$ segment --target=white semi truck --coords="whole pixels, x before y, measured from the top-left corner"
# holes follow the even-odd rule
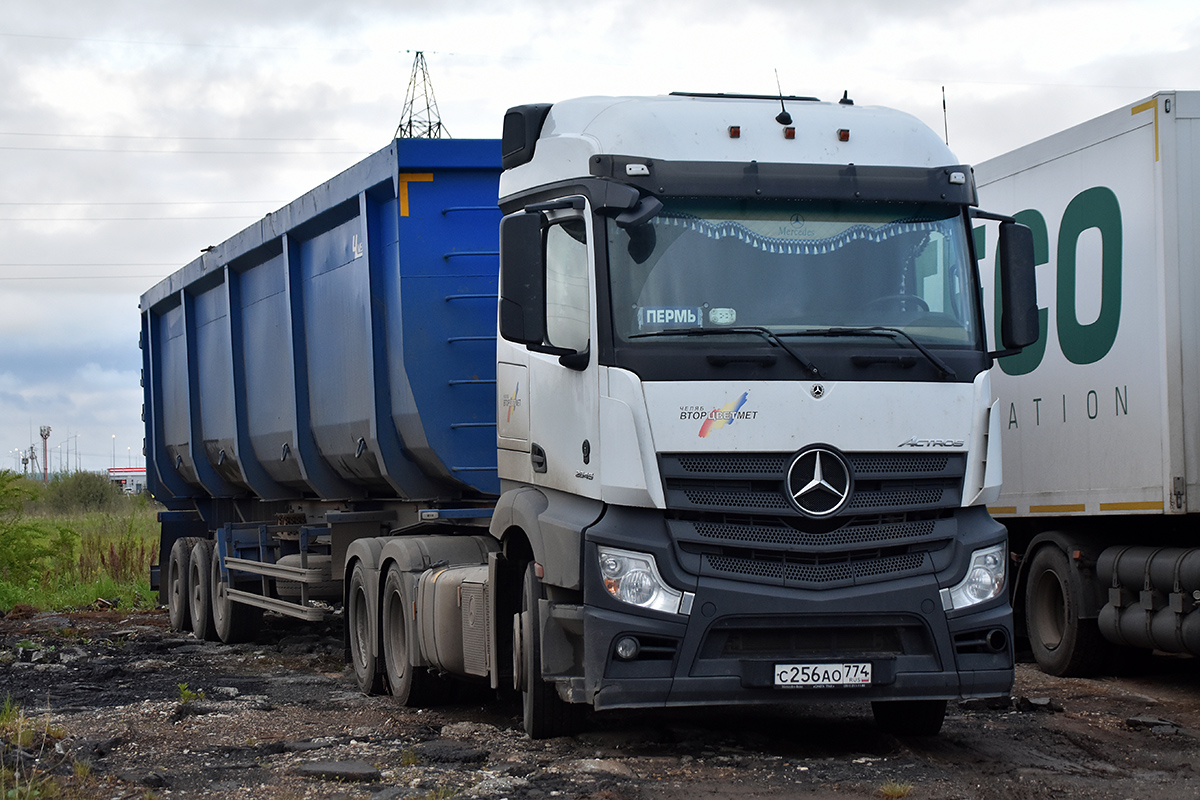
[[[500,143],[401,140],[202,256],[142,297],[150,485],[171,510],[163,515],[164,589],[175,625],[226,641],[251,635],[263,608],[313,619],[320,598],[345,602],[348,653],[361,687],[415,706],[437,701],[456,680],[522,692],[526,730],[535,738],[570,731],[581,709],[869,700],[881,725],[902,733],[937,733],[949,699],[1006,695],[1014,673],[1005,530],[985,510],[999,495],[999,434],[1008,413],[994,405],[985,317],[971,232],[977,212],[973,175],[924,124],[896,111],[802,98],[678,94],[653,98],[590,98],[510,109]],[[1030,230],[1001,219],[1006,298],[1001,349],[1013,351],[1037,339]]]
[[[975,174],[983,200],[1033,229],[1042,336],[1035,345],[1000,361],[993,373],[1003,446],[1003,492],[989,510],[1011,529],[1013,551],[1021,556],[1018,598],[1034,655],[1044,670],[1057,675],[1081,675],[1127,665],[1130,654],[1152,650],[1200,655],[1200,549],[1196,549],[1196,514],[1200,507],[1200,194],[1200,92],[1163,92],[978,165]]]

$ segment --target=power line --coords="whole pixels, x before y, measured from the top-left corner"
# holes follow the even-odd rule
[[[0,150],[30,152],[77,152],[118,154],[223,155],[270,155],[281,156],[314,155],[320,156],[331,155],[354,155],[361,156],[368,155],[367,151],[360,150],[350,151],[285,151],[273,150],[263,151],[241,150],[170,150],[91,148],[65,147],[27,147],[7,145],[0,145]]]
[[[106,138],[154,140],[201,141],[262,141],[329,142],[346,141],[340,138],[262,137],[226,137],[204,136],[163,136],[112,134],[45,133],[33,132],[14,132],[0,131],[0,136],[50,137],[65,138]]]
[[[244,45],[221,43],[148,41],[74,37],[28,34],[0,33],[0,37],[91,43],[146,46],[258,50],[301,51],[359,53],[368,52],[361,48],[327,48],[284,46]]]
[[[257,205],[267,205],[278,202],[278,200],[73,200],[31,201],[27,203],[20,201],[0,200],[0,205],[232,205],[236,204]]]
[[[0,217],[0,222],[95,222],[118,221],[188,221],[211,220],[234,220],[261,219],[260,215],[237,215],[235,216],[189,216],[167,217],[108,217],[104,218],[96,217]]]
[[[176,266],[176,262],[141,262],[137,263],[121,262],[92,263],[78,262],[36,263],[28,262],[9,262],[7,263],[0,263],[0,267],[9,268],[21,267],[26,268],[61,267],[171,267]]]
[[[0,281],[49,281],[70,280],[74,281],[85,280],[91,281],[96,280],[160,280],[166,276],[162,274],[144,275],[104,275],[48,275],[26,276],[0,276]]]

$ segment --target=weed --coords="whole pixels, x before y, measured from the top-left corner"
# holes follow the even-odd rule
[[[89,500],[94,493],[84,484],[96,477],[105,484],[104,493],[109,491],[104,476],[62,478],[44,488],[7,470],[0,470],[0,611],[23,603],[38,609],[65,609],[93,607],[98,598],[108,598],[103,606],[135,610],[154,606],[156,598],[148,583],[150,567],[158,562],[158,529],[155,510],[145,498],[131,498],[117,492],[104,502]],[[55,488],[61,485],[74,486],[79,491]]]
[[[14,703],[10,694],[5,697],[4,705],[0,706],[0,733],[6,730],[17,721],[20,716],[20,709],[18,705]]]
[[[73,775],[77,780],[86,781],[91,777],[92,771],[92,764],[88,761],[73,761],[72,768]]]
[[[53,777],[44,776],[33,770],[23,775],[18,767],[11,769],[0,766],[0,798],[7,800],[40,800],[58,797],[61,792],[61,787]],[[7,696],[0,710],[0,749],[6,749],[10,746],[29,748],[35,745],[37,732],[11,697]],[[47,735],[43,735],[40,746],[45,747]],[[48,720],[45,728],[49,730]]]
[[[186,705],[194,701],[205,699],[205,694],[203,690],[195,691],[190,690],[188,683],[180,683],[178,686],[181,705]]]
[[[905,783],[899,783],[894,780],[890,779],[879,788],[879,795],[888,800],[897,800],[908,796],[914,788],[913,784]]]
[[[402,766],[416,766],[419,762],[419,756],[411,749],[406,748],[401,752],[400,762]]]

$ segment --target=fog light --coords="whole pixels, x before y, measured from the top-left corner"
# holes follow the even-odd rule
[[[618,658],[628,661],[636,658],[640,651],[640,644],[636,638],[626,636],[619,639],[616,643],[615,648],[615,652]]]

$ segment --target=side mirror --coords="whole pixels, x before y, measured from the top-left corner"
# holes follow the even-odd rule
[[[1005,351],[1018,351],[1037,342],[1040,334],[1039,312],[1037,307],[1033,236],[1030,227],[1014,222],[1002,222],[1000,226],[998,250],[1002,312],[1000,324],[1001,344]],[[996,355],[1008,355],[1012,353],[1004,352]]]
[[[545,339],[544,258],[542,231],[543,218],[541,213],[520,213],[503,218],[499,229],[500,263],[499,333],[506,340],[528,345],[541,345]]]

